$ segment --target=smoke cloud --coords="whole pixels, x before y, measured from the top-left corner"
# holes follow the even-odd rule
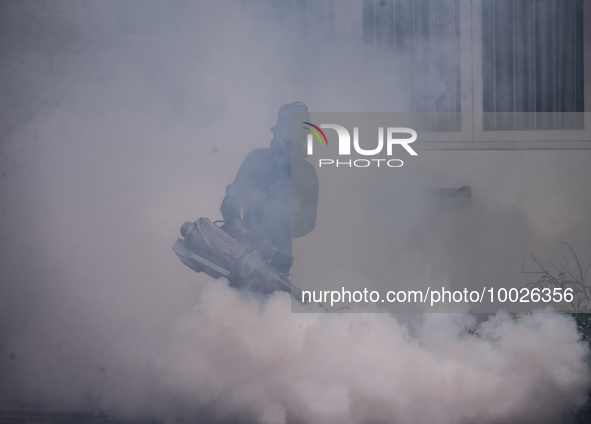
[[[404,81],[396,79],[397,60],[362,46],[355,1],[334,2],[337,37],[302,36],[294,17],[279,18],[271,2],[147,2],[4,1],[0,7],[1,76],[0,129],[0,404],[1,408],[64,411],[102,411],[122,419],[177,422],[342,423],[390,422],[413,423],[515,422],[554,423],[572,415],[584,404],[591,381],[587,351],[571,318],[548,311],[515,317],[500,312],[478,322],[470,315],[316,314],[291,314],[290,297],[279,292],[263,300],[183,267],[170,248],[182,222],[204,216],[217,220],[225,189],[249,150],[268,146],[279,105],[300,99],[315,111],[403,111],[408,99]],[[421,165],[398,175],[393,184],[411,199],[416,190],[472,186],[473,200],[468,210],[422,198],[401,206],[396,197],[374,194],[384,205],[384,215],[372,217],[382,229],[363,224],[372,241],[394,240],[375,261],[392,260],[392,279],[411,285],[414,278],[469,286],[471,280],[518,281],[521,264],[533,249],[541,255],[552,253],[554,239],[568,240],[584,259],[591,250],[586,222],[591,198],[587,187],[589,158],[587,152],[423,152]],[[364,210],[352,206],[335,216],[347,187],[321,183],[317,227],[308,238],[315,241]],[[332,245],[324,258],[335,265],[326,282],[337,285],[360,276],[337,268],[346,249]],[[397,225],[386,226],[395,210]],[[295,258],[305,265],[308,252]]]

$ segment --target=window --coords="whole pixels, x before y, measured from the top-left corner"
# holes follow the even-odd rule
[[[484,130],[584,129],[584,95],[583,0],[483,0],[482,5],[482,51],[483,111],[500,113],[487,113],[483,122]]]
[[[413,123],[409,123],[414,129],[427,131],[429,140],[460,141],[471,141],[472,137],[471,117],[467,120],[460,112],[472,110],[471,97],[466,95],[471,89],[471,63],[463,54],[463,50],[470,50],[469,31],[465,28],[470,19],[470,7],[466,7],[467,0],[362,0],[363,39],[366,44],[382,50],[387,54],[391,54],[396,62],[405,64],[404,68],[397,70],[401,81],[408,82],[412,93],[410,97],[410,111],[417,113]]]
[[[474,82],[473,88],[474,110],[474,142],[498,142],[498,147],[504,144],[509,148],[591,148],[591,114],[588,110],[591,104],[591,26],[585,23],[591,21],[591,4],[582,0],[472,0],[472,32],[473,44],[472,55]]]
[[[409,74],[402,76],[412,82],[413,98],[411,110],[415,112],[435,112],[435,118],[422,127],[431,132],[429,140],[444,142],[477,142],[482,141],[511,142],[514,148],[524,141],[591,141],[591,113],[584,113],[591,103],[591,28],[584,22],[591,22],[591,4],[585,5],[584,0],[362,0],[363,39],[368,44],[392,53],[410,63]],[[461,112],[461,119],[445,119],[446,112]]]
[[[363,38],[367,44],[379,46],[392,51],[397,60],[409,64],[404,80],[412,81],[413,92],[411,110],[415,112],[461,112],[460,67],[460,19],[459,0],[363,0]],[[459,128],[459,123],[455,122],[450,130]]]

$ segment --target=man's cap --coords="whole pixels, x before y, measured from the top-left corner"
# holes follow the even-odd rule
[[[292,103],[283,105],[279,110],[278,114],[278,118],[283,117],[281,116],[289,115],[293,112],[298,112],[307,113],[308,109],[306,105],[302,102],[297,101]]]

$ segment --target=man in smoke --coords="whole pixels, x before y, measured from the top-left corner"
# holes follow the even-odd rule
[[[305,134],[299,127],[292,132],[292,113],[297,113],[298,121],[310,121],[306,105],[300,101],[281,106],[279,111],[276,125],[270,128],[274,136],[268,148],[258,148],[249,153],[243,162],[233,182],[227,186],[226,194],[220,209],[225,221],[224,229],[256,246],[271,265],[284,275],[288,274],[291,263],[291,239],[305,235],[314,229],[316,217],[318,194],[318,179],[314,167],[306,161]]]

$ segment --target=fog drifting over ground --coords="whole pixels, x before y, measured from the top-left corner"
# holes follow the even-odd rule
[[[255,147],[267,147],[279,105],[301,99],[314,111],[404,111],[404,81],[395,81],[395,60],[362,48],[358,30],[342,31],[342,42],[303,39],[276,22],[266,9],[245,10],[239,2],[149,2],[4,1],[0,6],[1,85],[0,206],[0,407],[70,411],[102,411],[122,418],[176,422],[345,423],[465,423],[558,422],[584,404],[591,379],[585,345],[579,342],[574,321],[548,312],[517,318],[500,313],[479,324],[469,315],[433,315],[397,317],[386,314],[291,314],[288,295],[276,294],[264,302],[183,267],[170,248],[182,222],[203,216],[218,219],[224,192],[246,154]],[[405,282],[423,278],[464,285],[472,279],[497,282],[520,277],[520,266],[530,253],[557,255],[554,239],[567,240],[584,259],[590,256],[588,152],[424,152],[421,164],[395,181],[406,190],[471,186],[474,193],[470,211],[422,210],[409,222],[379,230],[364,223],[376,241],[392,233],[401,241],[396,255],[385,251],[383,260],[393,260],[393,277]],[[321,188],[317,229],[308,237],[321,237],[325,228],[339,225],[338,217],[327,216],[347,187]],[[360,5],[351,0],[338,5],[339,14]],[[332,279],[358,278],[335,270]],[[339,263],[338,247],[325,258]],[[386,209],[396,199],[383,199]]]

